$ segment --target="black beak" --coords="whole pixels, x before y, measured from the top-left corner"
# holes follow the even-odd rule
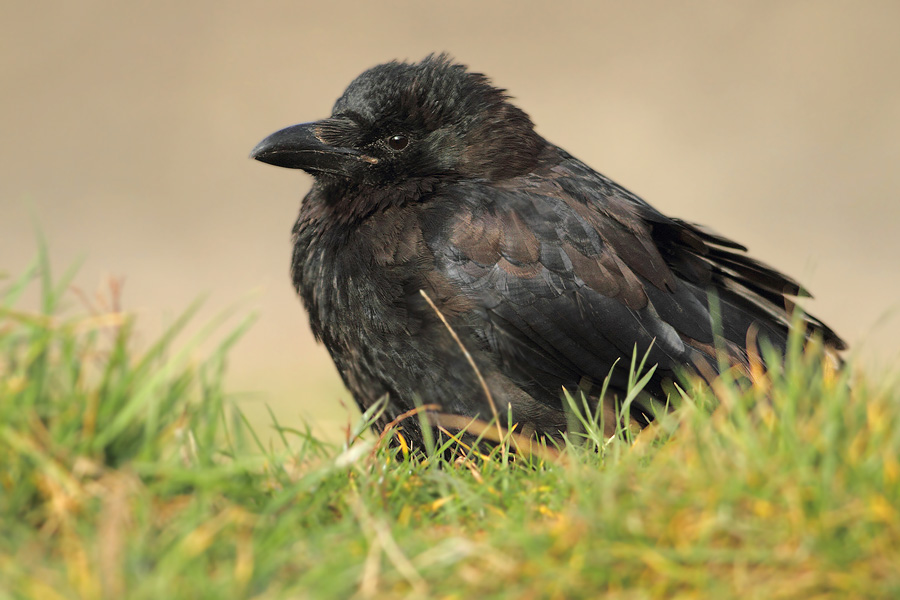
[[[321,132],[347,125],[335,119],[326,119],[321,121],[299,124],[278,131],[263,139],[250,153],[251,158],[280,167],[302,169],[312,174],[330,173],[349,177],[362,163],[377,164],[378,159],[366,155],[356,149],[329,145],[322,138]]]

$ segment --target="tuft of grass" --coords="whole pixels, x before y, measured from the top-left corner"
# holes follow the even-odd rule
[[[609,439],[578,399],[570,399],[578,440],[555,452],[517,453],[512,435],[486,455],[463,450],[452,460],[444,450],[455,440],[434,440],[427,456],[416,456],[365,431],[378,406],[350,427],[344,445],[322,443],[308,430],[285,427],[272,420],[278,444],[263,445],[220,385],[228,351],[247,323],[225,335],[220,347],[202,362],[191,359],[200,340],[212,334],[215,323],[185,343],[177,342],[193,307],[145,350],[135,349],[133,317],[115,310],[68,316],[59,309],[68,281],[53,282],[43,253],[33,269],[17,279],[5,279],[0,304],[0,598],[546,598],[603,597],[618,598],[727,597],[755,598],[900,597],[900,394],[896,375],[874,381],[831,369],[820,345],[793,343],[785,365],[740,382],[723,377],[710,389],[696,385],[686,390],[677,410],[628,441]],[[19,298],[35,278],[44,288],[39,313],[15,308]],[[632,361],[635,394],[645,369]]]

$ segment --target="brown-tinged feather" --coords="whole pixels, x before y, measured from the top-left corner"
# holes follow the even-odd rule
[[[500,250],[504,257],[515,264],[531,264],[537,262],[540,256],[540,243],[535,235],[515,212],[508,212],[501,215],[500,220],[501,225],[500,234]]]
[[[488,265],[496,263],[500,258],[500,250],[501,232],[499,220],[495,215],[486,212],[475,219],[471,212],[466,212],[454,223],[450,241],[468,257],[481,265]]]
[[[580,252],[570,244],[563,242],[562,247],[572,263],[574,273],[583,280],[588,287],[606,296],[617,297],[623,289],[620,284],[621,274],[616,267],[616,272],[619,276],[618,278],[596,258],[589,258]]]

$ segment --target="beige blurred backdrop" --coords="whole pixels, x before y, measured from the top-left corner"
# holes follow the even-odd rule
[[[206,316],[240,300],[260,318],[231,355],[230,387],[258,423],[268,402],[288,425],[306,418],[327,435],[338,435],[345,416],[339,400],[350,401],[325,351],[315,344],[288,278],[290,226],[311,179],[301,172],[278,169],[249,160],[248,152],[264,135],[289,124],[324,117],[349,81],[367,67],[394,58],[419,59],[431,51],[447,51],[509,90],[544,135],[670,214],[702,222],[749,246],[754,255],[801,279],[818,296],[811,308],[865,354],[868,362],[886,365],[896,358],[900,318],[882,319],[900,305],[900,33],[900,2],[454,2],[111,2],[6,2],[0,8],[0,270],[19,274],[35,254],[34,221],[46,233],[57,271],[84,256],[76,284],[91,292],[108,275],[125,277],[124,305],[140,314],[144,339],[196,298],[207,293]]]

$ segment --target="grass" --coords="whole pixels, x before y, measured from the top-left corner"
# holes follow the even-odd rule
[[[516,457],[505,443],[487,457],[476,453],[450,460],[436,448],[429,456],[414,458],[366,433],[366,416],[350,427],[344,445],[327,445],[306,431],[275,426],[277,444],[261,444],[220,385],[228,351],[246,324],[224,337],[219,348],[202,362],[190,358],[215,325],[187,342],[178,342],[191,310],[145,351],[135,350],[133,318],[113,310],[66,316],[67,280],[52,282],[45,257],[19,279],[0,281],[0,444],[0,598],[579,598],[900,598],[900,394],[895,376],[874,381],[829,369],[818,346],[793,344],[785,367],[747,381],[691,390],[679,409],[629,442],[603,439],[593,421],[581,414],[581,431],[561,453]],[[37,313],[16,309],[19,298],[35,278],[42,281],[42,309]]]

